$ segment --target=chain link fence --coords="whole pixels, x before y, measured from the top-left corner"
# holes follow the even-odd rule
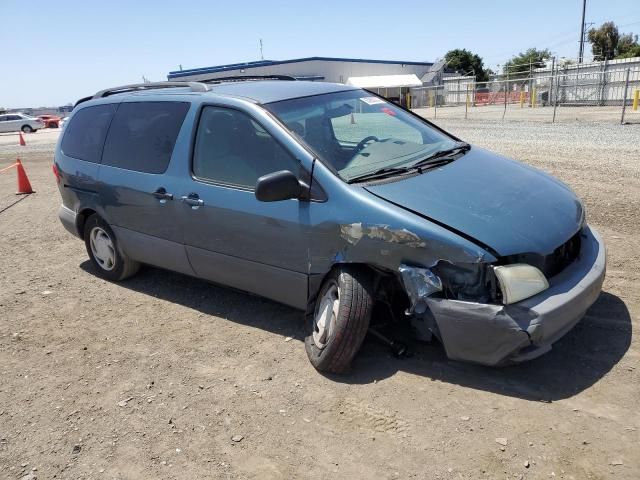
[[[557,73],[523,78],[504,79],[481,83],[474,81],[473,77],[460,77],[445,79],[443,85],[412,88],[410,94],[410,107],[427,118],[458,118],[532,120],[547,122],[564,122],[587,121],[615,123],[640,123],[640,68],[615,71]]]

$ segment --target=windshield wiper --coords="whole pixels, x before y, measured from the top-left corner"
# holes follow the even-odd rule
[[[458,142],[455,146],[444,150],[439,150],[424,158],[410,165],[382,168],[373,172],[353,177],[347,181],[350,183],[387,178],[392,176],[415,172],[422,173],[422,168],[432,168],[444,165],[454,160],[456,155],[466,153],[471,147],[470,143]]]
[[[427,166],[432,166],[432,164],[436,164],[440,165],[454,160],[454,156],[465,153],[471,149],[471,145],[464,142],[458,142],[456,145],[450,148],[442,150],[438,150],[425,158],[411,165],[410,168],[419,168]]]
[[[368,173],[350,178],[346,183],[351,183],[370,180],[379,179],[390,177],[395,175],[407,173],[413,170],[413,166],[403,166],[401,167],[388,167],[382,168],[373,172]]]

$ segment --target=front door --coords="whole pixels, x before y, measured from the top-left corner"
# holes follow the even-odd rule
[[[15,132],[19,131],[24,123],[22,118],[18,115],[12,115],[10,114],[5,117],[4,126],[4,132]]]
[[[182,189],[185,223],[184,237],[188,257],[197,275],[206,279],[254,293],[300,309],[306,307],[308,261],[309,213],[313,203],[293,199],[275,202],[262,202],[255,199],[254,188],[259,176],[286,169],[299,175],[301,168],[300,163],[256,121],[246,113],[235,109],[212,106],[204,106],[199,120],[192,161],[192,177],[185,182]]]

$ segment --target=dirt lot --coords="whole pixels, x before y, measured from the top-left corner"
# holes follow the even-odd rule
[[[563,179],[586,201],[588,219],[603,235],[609,247],[608,274],[603,294],[581,323],[542,358],[517,366],[493,369],[448,361],[438,343],[419,346],[411,359],[395,360],[383,346],[368,339],[349,376],[323,377],[308,364],[302,342],[301,314],[284,306],[173,273],[150,268],[123,284],[106,283],[94,276],[82,243],[64,231],[56,216],[60,200],[50,166],[56,133],[42,132],[26,136],[28,147],[17,147],[17,137],[0,136],[0,167],[11,164],[19,153],[37,193],[15,203],[15,172],[0,173],[0,477],[9,479],[242,478],[277,479],[282,478],[575,479],[640,479],[640,341],[632,333],[640,328],[640,126],[570,125],[443,120],[440,125],[469,141],[530,163]]]

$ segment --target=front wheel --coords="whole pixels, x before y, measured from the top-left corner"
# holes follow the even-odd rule
[[[84,235],[86,249],[91,261],[99,276],[108,280],[115,281],[123,280],[133,275],[139,270],[140,264],[126,256],[118,247],[117,241],[114,233],[107,223],[96,214],[89,216],[85,224]]]
[[[31,133],[35,131],[32,127],[28,125],[25,125],[21,127],[21,131],[24,133]]]
[[[321,288],[317,298],[313,315],[308,318],[308,335],[305,339],[305,347],[310,361],[317,370],[325,372],[344,373],[359,350],[367,333],[373,307],[373,297],[371,275],[367,270],[352,266],[345,265],[340,267],[327,278]]]

